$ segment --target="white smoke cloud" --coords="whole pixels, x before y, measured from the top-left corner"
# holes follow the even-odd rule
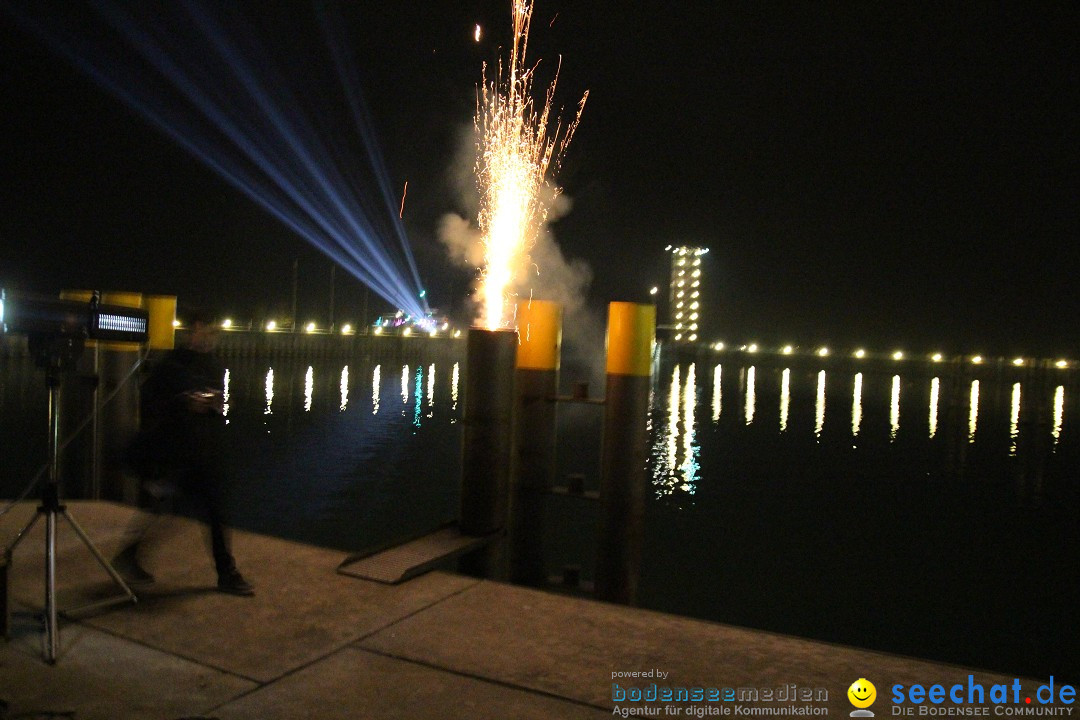
[[[546,300],[561,303],[564,309],[563,336],[563,363],[577,366],[576,372],[585,371],[594,378],[602,375],[604,333],[602,318],[590,311],[587,305],[588,292],[593,276],[591,267],[581,258],[567,258],[558,245],[550,224],[572,212],[573,200],[552,185],[544,188],[547,216],[529,253],[530,262],[515,280],[513,291],[520,300]],[[459,133],[459,141],[454,163],[450,169],[450,181],[458,193],[464,213],[448,213],[441,218],[437,235],[454,263],[478,270],[483,265],[484,253],[481,236],[475,220],[479,210],[480,200],[475,178],[476,152],[475,130],[471,126]]]

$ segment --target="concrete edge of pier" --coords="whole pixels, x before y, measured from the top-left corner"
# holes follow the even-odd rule
[[[16,551],[8,570],[11,604],[10,639],[0,643],[0,704],[0,718],[68,713],[76,719],[281,718],[601,718],[627,708],[640,716],[772,715],[791,707],[804,714],[847,717],[853,709],[845,693],[853,681],[866,677],[877,686],[876,717],[897,715],[891,700],[893,685],[984,687],[987,715],[1071,714],[1071,705],[1041,705],[1037,694],[1048,678],[1022,679],[916,659],[768,633],[512,586],[435,570],[393,586],[337,573],[346,553],[240,531],[233,533],[234,548],[241,570],[256,586],[255,598],[219,594],[201,527],[185,518],[165,518],[160,543],[144,564],[158,579],[139,593],[139,600],[61,622],[59,659],[52,667],[42,661],[42,634],[35,616],[43,602],[44,531],[40,522]],[[58,532],[58,604],[61,609],[114,595],[116,587],[62,520]],[[117,550],[132,509],[106,502],[71,502],[68,509],[107,557]],[[732,688],[757,692],[758,700],[651,702],[615,701],[620,691],[652,693],[667,688]],[[0,520],[0,542],[4,547],[35,511],[35,503],[24,503]],[[1020,702],[994,705],[988,696],[994,685],[1006,685],[1010,702],[1016,686]],[[905,704],[918,717],[920,706]]]

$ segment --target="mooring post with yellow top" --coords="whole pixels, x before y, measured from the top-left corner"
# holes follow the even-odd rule
[[[601,462],[599,535],[595,584],[597,598],[627,604],[636,603],[644,532],[644,509],[647,451],[647,420],[656,320],[656,306],[625,302],[614,302],[609,305],[607,339],[606,392]]]
[[[517,318],[519,341],[516,358],[516,426],[514,445],[508,537],[510,557],[510,578],[512,582],[539,587],[547,582],[543,544],[544,505],[555,479],[557,405],[554,399],[558,391],[563,309],[561,304],[549,301],[531,300],[518,303]]]
[[[468,332],[462,419],[463,431],[460,520],[460,530],[465,535],[481,537],[505,532],[508,523],[510,474],[514,401],[514,371],[518,339],[516,331],[473,328]],[[505,542],[493,542],[463,557],[458,565],[462,572],[481,577],[504,578],[506,574]]]

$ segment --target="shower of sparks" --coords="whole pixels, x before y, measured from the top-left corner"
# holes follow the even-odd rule
[[[484,261],[478,294],[481,310],[481,325],[492,330],[506,326],[508,299],[516,283],[523,280],[530,265],[529,252],[547,216],[549,204],[559,193],[559,188],[549,181],[549,174],[554,175],[578,125],[588,94],[583,95],[573,121],[564,128],[559,120],[551,116],[551,106],[558,77],[557,69],[541,107],[531,95],[536,66],[526,66],[526,50],[533,8],[531,0],[512,0],[513,40],[508,65],[499,62],[497,78],[489,84],[485,68],[475,120],[478,139],[476,172],[481,201],[478,223],[484,246]]]

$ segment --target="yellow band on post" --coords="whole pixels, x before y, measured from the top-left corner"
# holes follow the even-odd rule
[[[175,325],[177,300],[176,296],[166,295],[146,295],[143,300],[143,308],[149,312],[149,332],[148,345],[151,350],[172,350],[175,345]]]
[[[562,304],[550,301],[531,300],[519,302],[517,310],[517,317],[519,341],[516,359],[516,367],[520,369],[547,370],[557,370],[560,365],[561,333],[562,329]]]
[[[607,354],[606,373],[612,375],[651,376],[652,355],[655,335],[656,309],[654,305],[623,302],[611,302],[609,306],[609,314],[607,338]]]

